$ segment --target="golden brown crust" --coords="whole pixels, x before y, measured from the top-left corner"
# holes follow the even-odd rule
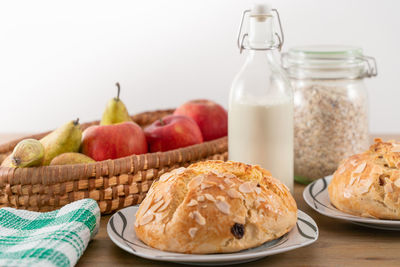
[[[328,188],[330,199],[333,205],[345,212],[360,216],[384,219],[400,219],[400,143],[393,141],[384,142],[380,139],[375,139],[375,143],[366,152],[352,156],[347,159],[342,161],[336,172],[334,173],[333,178]]]
[[[159,181],[153,183],[146,197],[140,206],[136,216],[135,228],[137,236],[148,245],[162,250],[195,254],[233,252],[257,246],[267,241],[275,239],[290,231],[297,221],[297,206],[287,187],[271,176],[269,172],[257,166],[248,165],[236,162],[207,161],[193,164],[186,168],[180,168],[163,175]]]

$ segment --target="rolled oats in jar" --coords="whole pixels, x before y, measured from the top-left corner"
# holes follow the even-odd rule
[[[294,171],[296,180],[305,183],[332,174],[336,169],[341,160],[349,156],[367,150],[369,143],[368,118],[368,105],[367,92],[363,78],[377,75],[375,59],[363,55],[362,49],[357,47],[337,46],[309,46],[292,48],[283,58],[285,67],[289,74],[294,91]]]

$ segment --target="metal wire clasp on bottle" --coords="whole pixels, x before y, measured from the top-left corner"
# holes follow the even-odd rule
[[[238,33],[237,41],[237,45],[239,49],[240,53],[242,53],[243,49],[258,50],[267,50],[278,49],[280,52],[284,42],[284,36],[282,28],[282,26],[279,14],[279,12],[275,9],[270,10],[275,13],[278,21],[280,33],[275,32],[275,36],[277,37],[278,43],[277,45],[274,45],[270,47],[264,48],[254,48],[249,45],[245,45],[245,41],[248,36],[248,33],[244,33],[242,36],[242,30],[244,22],[246,15],[247,14],[251,12],[251,10],[245,10],[242,14],[241,20]],[[266,15],[264,16],[269,16],[274,17],[271,15]]]

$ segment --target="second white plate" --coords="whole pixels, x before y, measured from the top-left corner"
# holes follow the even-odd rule
[[[332,205],[330,201],[328,192],[327,188],[332,179],[332,176],[327,176],[327,177],[319,179],[310,184],[304,189],[303,193],[303,197],[308,205],[316,211],[326,216],[338,219],[349,221],[356,224],[372,228],[382,229],[389,230],[395,230],[400,231],[400,220],[385,220],[356,216],[342,212]]]
[[[134,226],[135,216],[138,206],[133,206],[121,210],[115,213],[110,219],[107,226],[108,235],[115,244],[124,250],[134,255],[153,260],[174,262],[199,265],[230,265],[253,261],[271,255],[281,253],[308,245],[316,241],[319,233],[317,226],[313,219],[302,211],[298,210],[298,220],[296,225],[290,232],[278,239],[265,243],[258,247],[233,253],[219,254],[208,254],[204,255],[196,254],[185,254],[162,251],[148,246],[138,239],[134,230]]]

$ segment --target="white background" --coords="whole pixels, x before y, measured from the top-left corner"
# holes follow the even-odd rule
[[[228,93],[232,80],[244,61],[244,55],[239,55],[235,42],[241,12],[255,1],[202,0],[101,1],[40,1],[0,1],[0,132],[38,132],[54,128],[77,117],[84,121],[99,119],[108,100],[115,95],[115,82],[119,81],[122,87],[122,98],[131,113],[177,106],[187,100],[195,98],[209,98],[227,106]],[[346,0],[324,1],[312,0],[292,1],[286,0],[274,1],[270,3],[280,11],[286,38],[284,50],[295,45],[320,44],[346,44],[363,46],[365,54],[375,57],[378,61],[379,77],[366,81],[369,88],[370,102],[370,128],[372,133],[400,133],[400,68],[399,64],[400,34],[400,1],[391,0],[355,1]]]

